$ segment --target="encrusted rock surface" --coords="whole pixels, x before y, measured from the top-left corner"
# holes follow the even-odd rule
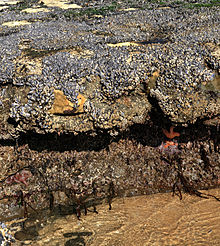
[[[129,196],[168,191],[175,187],[196,195],[202,195],[195,189],[219,186],[220,174],[219,135],[220,94],[219,89],[220,82],[219,31],[220,26],[219,6],[196,8],[192,9],[180,4],[160,6],[154,2],[146,6],[137,1],[138,8],[128,9],[133,6],[113,5],[108,1],[103,1],[102,5],[94,1],[78,1],[74,3],[59,1],[24,1],[13,5],[5,3],[1,5],[0,20],[0,135],[1,142],[0,153],[1,168],[0,179],[1,202],[0,207],[1,220],[21,215],[17,204],[23,205],[23,212],[48,207],[52,208],[58,204],[73,206],[79,218],[81,208],[93,206],[105,197],[110,205],[114,196]],[[169,129],[175,130],[178,134],[170,138]],[[9,206],[10,198],[14,201]]]
[[[1,88],[1,111],[5,116],[1,123],[1,139],[18,137],[20,133],[29,130],[34,130],[41,133],[59,131],[78,133],[82,131],[96,131],[96,128],[121,131],[136,123],[143,124],[151,108],[148,98],[155,98],[162,111],[172,122],[184,124],[193,123],[198,119],[213,117],[219,114],[219,16],[219,7],[197,9],[196,10],[167,8],[161,9],[126,11],[121,11],[116,14],[98,18],[93,17],[81,20],[65,19],[65,12],[57,12],[58,18],[53,17],[50,12],[31,13],[23,11],[4,10],[0,18],[1,28],[0,46],[1,68],[0,76]],[[51,110],[55,99],[57,105],[54,91],[61,90],[71,103],[70,109]],[[150,83],[153,73],[159,73],[154,83]],[[27,21],[21,25],[9,24],[14,21]],[[78,95],[82,95],[85,99],[83,103],[78,102]],[[8,90],[13,90],[15,94],[8,99]],[[57,13],[49,2],[48,10]],[[8,119],[14,122],[14,126],[9,126]],[[73,117],[66,117],[64,112]],[[3,133],[6,128],[8,133]],[[122,45],[110,45],[119,43]]]

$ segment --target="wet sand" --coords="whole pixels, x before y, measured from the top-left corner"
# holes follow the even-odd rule
[[[113,209],[109,212],[107,203],[97,207],[99,214],[95,214],[90,212],[86,215],[82,215],[80,221],[73,215],[61,216],[57,218],[50,217],[46,225],[41,228],[38,232],[37,242],[26,241],[27,245],[46,245],[50,246],[61,245],[71,245],[112,246],[117,245],[121,246],[128,245],[140,246],[155,245],[220,245],[220,202],[212,198],[204,199],[186,194],[183,195],[181,202],[177,196],[173,197],[171,193],[165,194],[157,194],[146,196],[114,199],[113,204]],[[204,193],[214,195],[220,197],[220,189],[215,189],[204,191]]]

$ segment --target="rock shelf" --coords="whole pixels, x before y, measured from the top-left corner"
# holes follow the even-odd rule
[[[1,200],[0,213],[3,220],[20,214],[17,203],[23,201],[23,209],[25,213],[47,207],[53,208],[60,204],[72,204],[79,218],[81,209],[85,206],[91,207],[105,198],[111,207],[114,196],[130,196],[170,191],[175,187],[195,195],[202,195],[196,190],[219,186],[220,177],[219,132],[220,95],[219,20],[219,7],[217,3],[210,6],[187,5],[182,3],[172,5],[172,0],[162,6],[156,1],[148,5],[125,6],[105,1],[102,6],[92,1],[87,2],[57,1],[0,1],[0,122]],[[21,173],[31,173],[24,182],[18,182]],[[175,129],[176,135],[168,140],[169,129]],[[10,207],[5,205],[13,196],[17,197]],[[182,198],[181,193],[175,192]],[[36,198],[41,202],[35,203]]]

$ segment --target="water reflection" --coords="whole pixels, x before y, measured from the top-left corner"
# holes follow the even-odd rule
[[[75,238],[68,240],[65,244],[65,246],[82,246],[86,245],[85,239],[83,237],[87,236],[91,236],[92,234],[92,232],[74,232],[70,233],[64,233],[63,236],[68,238],[71,237],[75,237]]]

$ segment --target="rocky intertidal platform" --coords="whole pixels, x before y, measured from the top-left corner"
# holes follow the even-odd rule
[[[104,1],[101,5],[93,1],[85,2],[41,1],[0,1],[0,134],[1,144],[0,151],[1,171],[0,175],[1,193],[0,221],[19,214],[18,204],[22,205],[25,215],[30,211],[48,207],[52,210],[56,204],[74,205],[78,217],[80,217],[80,209],[85,206],[94,206],[106,197],[110,207],[114,196],[127,196],[177,190],[176,194],[182,197],[181,190],[195,195],[204,196],[197,189],[218,186],[220,181],[219,129],[220,97],[220,16],[218,3],[211,7],[204,4],[198,8],[188,8],[184,1],[179,1],[174,6],[170,0],[163,7],[155,1],[147,6],[137,2],[137,7],[133,8]],[[15,201],[9,205],[11,199]]]
[[[219,7],[195,9],[187,9],[163,8],[148,10],[122,11],[118,14],[90,18],[83,20],[67,20],[61,16],[59,19],[47,16],[49,12],[43,13],[46,15],[42,21],[42,13],[16,12],[17,17],[12,10],[3,12],[0,20],[1,26],[0,48],[1,64],[0,78],[1,86],[1,111],[4,116],[1,121],[1,138],[5,139],[18,137],[20,133],[32,130],[40,133],[65,132],[95,132],[97,128],[118,131],[124,130],[134,124],[143,124],[151,111],[152,103],[148,100],[153,99],[166,117],[174,123],[185,125],[195,122],[199,119],[212,118],[219,114]]]

